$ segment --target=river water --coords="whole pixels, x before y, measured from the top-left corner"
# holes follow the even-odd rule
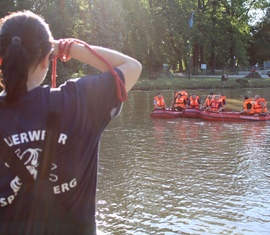
[[[204,121],[200,119],[151,119],[149,115],[153,107],[153,98],[157,92],[134,92],[129,92],[129,100],[124,104],[121,114],[110,123],[102,137],[99,166],[97,201],[97,220],[99,229],[108,234],[140,234],[171,235],[176,234],[209,235],[218,234],[239,235],[270,234],[270,138],[270,122],[229,123]],[[235,109],[241,108],[242,96],[259,94],[270,100],[267,88],[257,90],[226,90],[222,93],[227,96],[228,105]],[[173,97],[173,91],[165,91],[163,96],[170,102]],[[206,96],[210,91],[195,91],[202,96]]]

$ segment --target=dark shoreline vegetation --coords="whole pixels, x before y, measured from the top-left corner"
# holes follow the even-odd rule
[[[150,80],[149,77],[143,76],[137,81],[132,90],[141,90],[145,91],[158,90],[162,91],[163,90],[172,90],[185,89],[189,90],[196,89],[218,89],[249,88],[263,88],[270,87],[270,78],[245,78],[245,76],[231,77],[226,81],[222,81],[220,75],[215,76],[207,77],[192,77],[189,79],[183,76],[175,76],[171,77],[167,76],[162,77],[160,76],[155,80]]]

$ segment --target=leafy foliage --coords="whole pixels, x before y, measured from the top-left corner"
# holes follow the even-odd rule
[[[253,27],[252,31],[253,35],[253,39],[254,40],[250,41],[249,54],[251,59],[250,60],[252,64],[261,63],[265,61],[269,61],[270,59],[270,49],[269,51],[270,45],[270,11],[269,9],[266,15],[263,20]]]
[[[144,71],[157,72],[162,70],[162,64],[169,64],[174,71],[185,71],[188,63],[188,57],[190,51],[192,73],[197,74],[200,70],[200,64],[207,64],[214,73],[217,68],[233,67],[237,64],[241,66],[270,60],[269,38],[270,34],[269,9],[270,1],[260,0],[254,1],[248,0],[138,0],[18,0],[0,0],[0,17],[4,16],[9,12],[26,9],[31,10],[43,16],[48,23],[56,39],[75,37],[92,44],[107,47],[121,51],[140,60],[144,66]],[[58,82],[60,83],[74,74],[80,75],[93,70],[75,61],[64,63],[58,63]],[[265,18],[254,26],[249,25],[251,9],[265,9]],[[189,16],[194,11],[193,26],[189,27]]]

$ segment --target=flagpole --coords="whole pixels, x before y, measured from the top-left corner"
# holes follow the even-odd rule
[[[190,28],[189,26],[188,39],[188,79],[190,79]]]
[[[191,48],[190,43],[190,29],[193,25],[193,19],[194,11],[192,11],[189,18],[189,24],[188,39],[188,79],[192,78],[191,77],[190,64],[190,52]]]

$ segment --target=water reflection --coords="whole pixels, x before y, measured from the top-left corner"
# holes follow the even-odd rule
[[[97,217],[100,229],[109,234],[227,234],[268,234],[270,229],[270,208],[268,200],[270,192],[270,173],[269,150],[270,123],[233,123],[205,122],[199,119],[184,119],[166,120],[150,119],[149,114],[152,108],[152,100],[153,94],[149,92],[134,92],[129,94],[129,101],[124,106],[121,115],[111,123],[102,138],[100,158],[98,190]]]

